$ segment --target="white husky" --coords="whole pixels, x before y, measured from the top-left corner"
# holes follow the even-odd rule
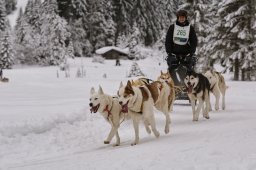
[[[215,110],[219,110],[219,106],[220,94],[222,95],[222,110],[225,110],[225,95],[227,87],[225,81],[224,77],[218,72],[211,70],[209,70],[204,73],[204,76],[206,76],[210,83],[210,91],[212,92],[215,97]]]
[[[139,121],[142,119],[144,122],[146,129],[148,133],[152,133],[151,132],[151,128],[156,137],[159,137],[160,134],[156,128],[155,119],[153,111],[153,110],[155,95],[145,86],[136,87],[138,86],[132,86],[130,80],[129,82],[128,80],[127,85],[123,86],[122,82],[120,85],[119,91],[118,89],[119,102],[122,107],[122,112],[128,112],[132,119],[135,132],[135,139],[133,143],[130,145],[135,145],[139,143]],[[150,130],[149,126],[151,126]]]
[[[125,117],[124,113],[121,112],[121,107],[117,98],[118,97],[113,97],[104,93],[101,87],[100,86],[98,92],[95,92],[95,90],[92,86],[90,93],[90,101],[89,106],[91,107],[90,111],[94,113],[99,112],[105,118],[107,122],[109,122],[111,126],[111,130],[107,138],[104,142],[104,144],[109,144],[111,141],[114,135],[116,135],[116,142],[115,146],[121,145],[120,144],[120,138],[118,133],[118,129],[121,121],[123,121]]]

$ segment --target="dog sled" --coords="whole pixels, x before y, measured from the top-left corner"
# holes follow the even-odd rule
[[[169,56],[166,58],[169,69],[170,75],[173,80],[175,88],[176,94],[176,100],[189,100],[189,98],[187,94],[187,90],[185,86],[184,81],[185,78],[187,73],[187,69],[189,68],[192,70],[197,61],[197,58],[193,56],[187,55],[186,56],[180,55],[172,54],[170,58],[169,57]],[[170,67],[174,67],[176,69],[170,69]]]
[[[187,94],[187,91],[184,84],[184,80],[186,75],[187,69],[181,65],[176,69],[176,70],[170,73],[171,76],[174,82],[176,94],[176,98],[174,99],[179,100],[189,100],[189,98]]]

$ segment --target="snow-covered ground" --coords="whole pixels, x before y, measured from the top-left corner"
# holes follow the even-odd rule
[[[191,107],[187,105],[188,101],[177,101],[171,114],[172,121],[170,134],[164,134],[164,118],[162,114],[156,111],[156,123],[161,135],[159,139],[147,134],[141,123],[140,130],[140,144],[135,146],[130,145],[134,138],[134,133],[131,121],[126,121],[122,123],[119,131],[121,139],[121,146],[104,145],[103,141],[111,128],[99,114],[91,114],[89,110],[89,93],[92,86],[98,88],[99,84],[107,94],[116,94],[120,81],[127,81],[125,77],[132,63],[130,60],[121,61],[122,67],[116,67],[114,60],[105,61],[106,64],[92,63],[90,59],[78,60],[70,60],[71,78],[65,78],[64,73],[59,71],[60,78],[56,78],[58,67],[21,67],[10,70],[4,70],[4,76],[10,78],[10,83],[0,83],[0,170],[22,170],[54,170],[59,169],[66,170],[121,170],[125,169],[136,170],[163,170],[167,169],[178,170],[256,170],[256,109],[255,105],[256,87],[256,82],[238,82],[228,81],[227,102],[225,111],[211,111],[209,120],[203,119],[201,114],[199,122],[192,122]],[[154,59],[149,58],[138,62],[143,72],[151,79],[156,79],[161,70],[166,70],[166,64]],[[86,78],[75,78],[77,70],[82,62],[86,71]],[[104,79],[103,74],[108,76]]]

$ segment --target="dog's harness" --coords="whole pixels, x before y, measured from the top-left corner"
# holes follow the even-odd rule
[[[145,87],[139,87],[139,89],[140,89],[142,94],[146,94],[146,98],[143,97],[142,102],[141,100],[141,104],[140,111],[135,111],[129,108],[129,110],[131,110],[133,112],[141,114],[143,113],[143,105],[144,101],[147,101],[148,99],[148,95],[145,89],[143,88]],[[134,104],[136,102],[135,100]]]
[[[111,108],[109,111],[108,106],[110,105],[106,105],[105,109],[103,111],[108,113],[107,118],[109,121],[109,116],[113,114],[110,112]]]
[[[199,88],[199,85],[197,85],[194,89],[195,93],[193,93],[194,96],[198,96],[196,95],[199,91],[198,92]]]
[[[163,87],[162,83],[161,86],[159,87],[160,93],[162,91]]]
[[[112,123],[111,119],[110,121],[110,116],[112,115],[111,111],[112,107],[111,109],[107,108],[110,106],[108,105],[106,105],[105,109],[103,111],[108,113],[107,118],[108,121]],[[125,115],[124,117],[120,124],[125,120]],[[111,97],[114,98],[118,98],[116,97]],[[112,104],[113,106],[113,101]]]
[[[216,83],[211,87],[213,88],[210,88],[210,91],[213,91],[214,87],[215,87]]]

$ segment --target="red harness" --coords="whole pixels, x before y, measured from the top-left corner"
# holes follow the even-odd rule
[[[163,87],[162,83],[159,89],[161,91],[162,91]]]
[[[105,110],[108,114],[107,119],[109,119],[109,116],[112,115],[112,114],[108,108],[108,105],[107,104],[104,110],[103,110],[105,113]]]

